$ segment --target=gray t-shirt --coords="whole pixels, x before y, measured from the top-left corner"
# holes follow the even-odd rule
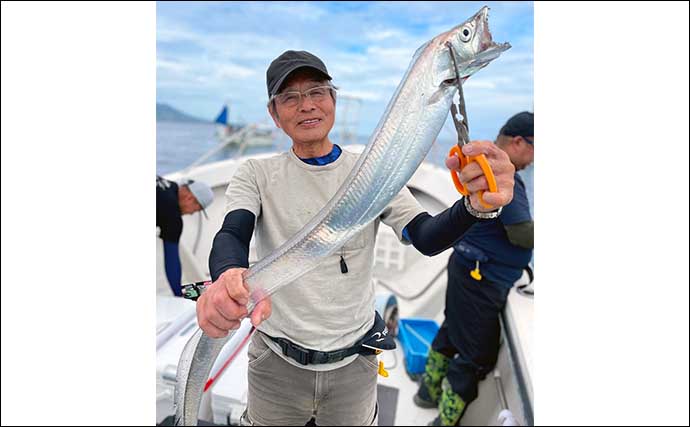
[[[282,289],[272,296],[272,315],[258,327],[259,331],[274,337],[285,338],[305,348],[323,351],[332,351],[350,347],[372,327],[374,319],[375,293],[372,277],[375,239],[380,221],[392,228],[402,243],[409,244],[402,236],[402,230],[413,218],[424,211],[407,188],[403,188],[379,217],[313,270]],[[226,193],[226,212],[244,208],[256,216],[255,236],[257,256],[260,260],[294,235],[326,205],[350,173],[360,154],[343,150],[337,160],[327,165],[310,165],[300,160],[290,149],[285,153],[266,159],[251,159],[241,165],[230,181]],[[282,354],[281,347],[265,336],[266,344],[287,361],[296,366],[319,371],[335,369],[351,362],[356,355],[335,363],[304,366]],[[340,265],[341,255],[347,264],[348,272],[343,275]]]

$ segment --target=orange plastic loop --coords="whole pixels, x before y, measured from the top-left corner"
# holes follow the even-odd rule
[[[490,192],[497,192],[498,190],[496,179],[490,166],[487,159],[483,153],[479,155],[470,157],[470,161],[474,161],[478,163],[483,172],[488,184]],[[484,208],[488,209],[492,209],[494,207],[490,204],[486,203],[483,199],[483,190],[478,195],[480,203]]]
[[[452,180],[457,191],[461,194],[467,196],[469,193],[462,183],[460,181],[458,173],[456,170],[450,170]],[[461,152],[460,148],[456,145],[455,145],[450,148],[449,156],[455,156],[459,158],[460,164],[460,169],[462,169],[467,163],[465,155]]]
[[[484,154],[469,157],[465,156],[457,145],[450,147],[449,156],[457,156],[460,162],[460,169],[464,168],[468,163],[473,162],[478,163],[487,180],[490,192],[497,192],[498,190],[497,182],[486,157]],[[466,188],[460,181],[459,176],[457,171],[451,169],[451,177],[457,191],[464,196],[468,196],[469,192]],[[483,191],[479,191],[478,194],[479,201],[484,208],[490,209],[494,207],[483,200]]]

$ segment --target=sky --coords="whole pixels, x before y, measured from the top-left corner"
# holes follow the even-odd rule
[[[470,78],[464,85],[471,139],[493,139],[502,125],[511,115],[524,110],[533,111],[533,4],[529,2],[424,2],[157,2],[156,44],[157,48],[157,100],[200,118],[212,120],[226,102],[230,107],[230,122],[271,122],[266,109],[267,96],[265,78],[266,69],[272,60],[286,50],[307,50],[322,58],[340,94],[336,121],[345,119],[358,135],[369,136],[376,126],[418,47],[435,36],[461,23],[485,5],[490,7],[489,20],[494,42],[511,42],[512,47],[499,58]],[[452,122],[448,120],[439,138],[455,138]],[[359,101],[344,102],[344,95],[355,96]]]

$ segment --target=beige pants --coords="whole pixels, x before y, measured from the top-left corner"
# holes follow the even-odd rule
[[[314,416],[317,425],[328,426],[361,426],[378,425],[377,398],[377,377],[378,369],[376,356],[359,356],[351,363],[341,368],[330,371],[318,372],[296,367],[286,362],[266,345],[257,332],[252,338],[248,351],[249,358],[248,381],[248,406],[243,421],[249,425],[266,425],[277,426],[282,425],[303,426]]]

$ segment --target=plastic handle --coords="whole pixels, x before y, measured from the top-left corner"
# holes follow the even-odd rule
[[[486,157],[484,154],[469,157],[463,154],[460,148],[456,145],[450,148],[449,156],[455,155],[459,159],[461,171],[467,164],[474,162],[478,163],[487,180],[490,192],[498,192],[498,187],[495,177]],[[460,182],[458,172],[455,170],[451,170],[451,177],[455,186],[457,191],[465,196],[469,196],[469,193],[465,186]],[[483,191],[479,191],[478,196],[480,202],[484,208],[490,209],[494,207],[483,200]]]

